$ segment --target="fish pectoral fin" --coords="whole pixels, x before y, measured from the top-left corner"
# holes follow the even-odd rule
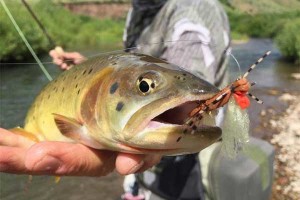
[[[83,144],[90,147],[98,149],[103,149],[104,147],[103,145],[91,137],[87,128],[87,127],[75,119],[63,116],[63,115],[53,113],[55,122],[58,128],[63,135],[75,141]]]
[[[27,131],[24,129],[20,127],[16,127],[12,129],[9,129],[9,131],[14,133],[15,134],[23,136],[35,142],[39,142],[39,140],[37,136],[32,133]]]
[[[55,122],[57,127],[63,135],[76,141],[79,141],[81,137],[79,136],[82,134],[83,128],[84,126],[79,122],[75,119],[64,116],[59,114],[53,113]]]

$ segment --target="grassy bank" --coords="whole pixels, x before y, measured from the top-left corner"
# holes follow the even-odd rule
[[[300,62],[300,3],[294,2],[294,7],[291,6],[279,1],[279,5],[272,1],[265,0],[261,1],[245,1],[239,4],[240,1],[236,0],[234,1],[222,0],[223,5],[224,5],[229,18],[233,39],[242,40],[251,37],[256,37],[273,38],[284,56],[290,61],[295,62]],[[246,2],[252,2],[252,7],[244,4]],[[258,6],[262,4],[266,4],[266,6]]]
[[[49,34],[57,44],[69,49],[79,50],[87,47],[101,49],[104,47],[112,48],[114,46],[120,48],[125,19],[115,20],[108,19],[102,20],[93,19],[89,17],[71,14],[69,11],[46,0],[42,0],[35,3],[31,3],[32,8],[47,30]],[[1,5],[0,8],[0,50],[0,61],[11,60],[20,60],[25,59],[30,56],[29,52],[4,11]],[[12,13],[24,34],[36,52],[41,53],[49,51],[51,47],[49,42],[30,15],[24,6],[18,1],[5,1]]]

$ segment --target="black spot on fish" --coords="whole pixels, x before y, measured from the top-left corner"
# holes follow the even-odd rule
[[[184,81],[187,79],[185,78],[181,79]]]
[[[91,68],[88,73],[89,75],[93,70],[93,68]]]
[[[197,130],[197,126],[195,125],[193,125],[192,128],[193,130]]]
[[[151,83],[151,88],[155,88],[155,83]]]
[[[85,75],[86,71],[87,70],[84,70],[82,75]]]
[[[118,102],[117,107],[116,105],[116,109],[117,111],[121,111],[124,105],[124,103],[122,102]]]
[[[188,74],[184,73],[181,75],[185,76]]]
[[[118,84],[116,81],[110,88],[110,94],[114,94],[118,88]]]
[[[179,142],[180,141],[182,137],[181,136],[177,138],[176,142]]]
[[[202,115],[198,114],[197,115],[197,119],[200,120],[202,119]]]
[[[76,89],[78,86],[78,84],[76,84],[75,87]]]
[[[115,62],[113,62],[112,65],[117,65],[117,63]]]
[[[188,131],[188,129],[185,129],[183,132],[185,135]]]
[[[80,92],[80,88],[77,93],[78,95]]]

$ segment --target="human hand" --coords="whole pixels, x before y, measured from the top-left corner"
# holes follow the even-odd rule
[[[57,47],[49,52],[49,54],[53,59],[53,63],[54,63],[60,67],[61,69],[66,70],[70,69],[74,64],[79,64],[85,60],[85,57],[79,53],[77,52],[65,52],[60,46]]]
[[[102,150],[96,150],[80,144],[76,144],[61,142],[42,142],[36,143],[22,136],[13,133],[7,130],[0,128],[0,172],[21,174],[42,175],[69,176],[104,176],[115,170],[122,175],[141,172],[149,168],[158,163],[161,158],[160,156],[152,155],[142,155],[132,154]]]

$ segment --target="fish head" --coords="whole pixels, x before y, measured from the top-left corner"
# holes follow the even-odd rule
[[[200,102],[212,97],[219,91],[216,87],[204,80],[197,77],[192,74],[185,71],[174,65],[158,59],[152,60],[148,60],[154,58],[144,55],[139,55],[130,59],[137,59],[131,62],[120,61],[119,65],[123,65],[113,73],[110,79],[106,83],[109,87],[105,100],[106,104],[106,114],[108,121],[113,133],[112,138],[117,143],[119,148],[126,151],[136,153],[159,153],[165,155],[181,154],[198,152],[213,143],[221,137],[221,129],[215,126],[214,121],[208,124],[204,124],[191,134],[186,128],[185,121],[189,114]]]

